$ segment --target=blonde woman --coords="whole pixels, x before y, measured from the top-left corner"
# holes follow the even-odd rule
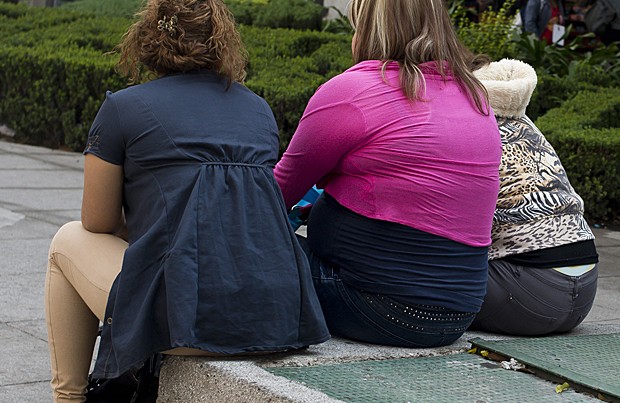
[[[473,320],[483,301],[487,276],[487,250],[490,243],[491,224],[499,185],[498,178],[501,144],[497,126],[482,86],[469,70],[470,52],[460,43],[453,28],[443,0],[351,0],[349,16],[355,31],[352,43],[354,66],[320,87],[310,101],[289,146],[275,170],[287,207],[291,207],[316,183],[325,191],[314,204],[308,220],[306,251],[310,259],[315,285],[330,331],[334,335],[372,343],[410,347],[430,347],[450,344],[460,337]]]
[[[85,155],[82,221],[63,225],[51,243],[46,284],[46,307],[54,401],[84,401],[88,372],[100,320],[104,323],[93,378],[113,378],[130,369],[139,367],[155,353],[229,354],[296,349],[328,340],[329,336],[312,284],[308,263],[288,223],[284,204],[272,171],[278,154],[278,129],[267,103],[243,86],[245,60],[244,51],[231,14],[220,0],[149,0],[120,45],[120,68],[137,82],[142,72],[152,72],[156,79],[107,95],[90,131]]]

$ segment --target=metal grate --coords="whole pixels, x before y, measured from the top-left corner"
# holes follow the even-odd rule
[[[494,351],[504,356],[511,357],[531,367],[567,380],[570,383],[574,383],[616,398],[620,399],[620,334],[600,334],[596,335],[560,336],[493,341],[488,341],[478,338],[471,340],[472,344],[490,351]]]
[[[524,373],[501,369],[499,364],[471,354],[455,354],[446,356],[426,357],[357,362],[307,367],[295,367],[265,368],[273,374],[303,383],[308,387],[322,392],[334,398],[347,402],[363,403],[368,402],[444,402],[448,403],[525,402],[595,402],[599,400],[587,395],[578,393],[570,389],[560,394],[555,393],[555,384]]]

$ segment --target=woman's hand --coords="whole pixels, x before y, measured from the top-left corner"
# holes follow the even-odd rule
[[[123,167],[105,161],[92,154],[86,154],[84,168],[84,186],[81,217],[84,228],[90,232],[101,233],[119,234],[124,232],[125,222],[122,212],[123,177]]]

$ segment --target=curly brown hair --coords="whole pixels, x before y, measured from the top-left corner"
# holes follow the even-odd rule
[[[138,21],[133,24],[124,35],[121,42],[116,48],[120,55],[118,66],[119,72],[129,77],[132,82],[139,82],[145,74],[150,72],[160,76],[202,69],[212,70],[227,78],[229,82],[243,82],[246,74],[247,54],[236,27],[232,13],[221,0],[148,0],[141,11],[137,13]]]

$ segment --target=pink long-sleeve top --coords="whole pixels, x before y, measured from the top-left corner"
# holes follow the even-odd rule
[[[395,61],[388,64],[383,78],[379,60],[362,61],[321,86],[310,100],[288,148],[275,168],[275,175],[283,193],[287,208],[292,207],[314,183],[323,188],[343,206],[365,217],[399,223],[471,246],[489,246],[491,225],[499,188],[498,170],[501,154],[501,140],[492,110],[487,115],[481,114],[453,78],[449,76],[444,80],[436,70],[433,62],[420,65],[426,79],[424,101],[409,101],[400,88],[398,78],[399,66]]]

